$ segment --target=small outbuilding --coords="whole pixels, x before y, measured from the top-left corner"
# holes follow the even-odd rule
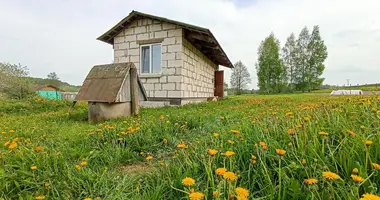
[[[344,95],[342,96],[353,95],[363,95],[363,94],[362,90],[334,90],[329,94],[332,96],[340,96]]]
[[[93,67],[87,76],[83,84],[75,98],[75,101],[88,101],[88,121],[101,121],[124,116],[138,115],[139,101],[147,101],[147,96],[145,90],[137,74],[137,69],[133,63],[113,63],[115,64],[98,65]]]
[[[64,92],[64,91],[55,86],[51,85],[43,85],[45,86],[41,86],[36,89],[37,94],[38,94],[43,97],[47,99],[54,100],[61,100],[62,98],[62,92]]]

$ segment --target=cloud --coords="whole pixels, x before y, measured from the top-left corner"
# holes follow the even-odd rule
[[[29,1],[16,0],[0,2],[0,22],[1,26],[0,37],[0,61],[6,61],[28,65],[33,76],[44,77],[51,71],[57,72],[62,80],[75,84],[81,84],[92,65],[112,62],[113,56],[112,46],[96,40],[96,38],[114,25],[132,10],[136,10],[210,28],[230,58],[234,62],[240,60],[248,67],[253,78],[250,88],[257,87],[256,71],[254,65],[257,58],[257,49],[261,41],[273,31],[283,44],[292,31],[297,35],[303,27],[307,26],[311,29],[313,25],[320,25],[321,34],[328,48],[329,56],[326,62],[325,82],[331,84],[345,84],[347,76],[351,76],[352,81],[363,83],[380,81],[374,74],[380,74],[380,57],[378,53],[380,49],[380,14],[377,9],[380,5],[378,0],[364,0],[359,3],[353,0],[322,0],[318,1],[304,0],[191,0],[142,0],[138,1],[128,0],[102,1],[98,0],[86,1],[51,1],[45,0]],[[226,79],[229,80],[230,70],[225,67]],[[349,73],[350,69],[360,69],[353,73]]]

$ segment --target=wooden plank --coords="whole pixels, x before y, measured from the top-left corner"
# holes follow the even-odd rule
[[[131,67],[130,72],[131,90],[131,107],[132,115],[137,116],[139,112],[139,92],[137,76],[137,68],[133,67]]]

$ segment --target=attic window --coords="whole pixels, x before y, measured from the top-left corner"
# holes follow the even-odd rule
[[[142,45],[140,46],[141,64],[141,73],[144,74],[156,74],[161,73],[161,44],[148,44],[146,45]]]

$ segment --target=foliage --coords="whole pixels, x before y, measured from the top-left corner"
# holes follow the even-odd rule
[[[289,84],[289,90],[293,92],[294,90],[295,92],[296,74],[297,65],[296,60],[296,39],[294,33],[290,33],[292,34],[288,37],[284,46],[282,49],[282,56],[285,68],[287,72]]]
[[[1,63],[0,61],[0,94],[2,94],[8,98],[15,99],[22,99],[28,97],[31,93],[32,95],[32,87],[31,85],[25,77],[27,77],[29,73],[27,67],[20,64]]]
[[[261,42],[258,51],[258,61],[256,65],[257,74],[258,80],[258,84],[261,93],[269,94],[270,93],[280,93],[285,86],[286,82],[286,71],[282,62],[279,51],[280,49],[280,44],[278,38],[277,40],[272,32],[265,40]]]
[[[338,97],[303,95],[259,96],[234,96],[222,101],[176,107],[149,109],[143,109],[137,118],[124,118],[96,124],[90,124],[85,121],[87,110],[85,104],[79,104],[69,116],[66,105],[57,106],[57,101],[23,101],[24,106],[32,108],[22,112],[8,110],[0,117],[0,171],[0,197],[6,199],[34,199],[39,196],[48,199],[185,199],[197,197],[207,199],[229,199],[233,195],[242,199],[358,199],[367,192],[379,195],[380,171],[374,163],[380,163],[380,99],[376,97]],[[228,174],[221,168],[226,168]]]
[[[247,86],[251,81],[250,75],[246,66],[240,61],[239,61],[234,64],[234,68],[232,70],[231,78],[230,82],[231,86],[232,89],[236,90],[236,94],[240,95],[243,92],[241,91],[247,87]]]
[[[45,79],[41,78],[28,77],[27,79],[29,80],[31,84],[35,86],[35,87],[45,85],[49,85],[49,84],[59,88],[67,92],[75,92],[79,91],[80,87],[81,86],[77,86],[69,84],[69,83],[58,80]]]
[[[55,73],[57,72],[52,72],[48,74],[47,77],[48,79],[55,80],[60,80],[57,74]]]

